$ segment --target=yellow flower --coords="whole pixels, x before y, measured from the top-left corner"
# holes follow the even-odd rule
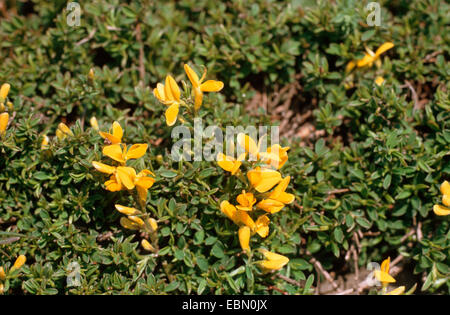
[[[375,79],[375,83],[379,86],[381,86],[385,80],[384,79],[383,77],[379,76]]]
[[[203,98],[203,92],[218,92],[222,89],[224,85],[222,81],[209,80],[203,83],[206,76],[207,71],[206,67],[200,80],[198,76],[188,64],[185,64],[184,67],[186,73],[189,79],[193,86],[194,94],[194,107],[196,111],[201,107]]]
[[[123,206],[119,204],[115,204],[115,207],[119,212],[128,216],[135,216],[141,214],[142,212],[134,208],[130,207]]]
[[[216,160],[217,160],[219,166],[226,171],[231,172],[232,175],[235,175],[239,170],[243,160],[245,159],[246,154],[244,153],[239,156],[238,159],[233,159],[235,158],[222,154],[224,153],[219,153],[217,156]]]
[[[0,102],[0,113],[4,112],[6,109],[5,105],[3,104],[5,103]]]
[[[171,75],[166,76],[165,85],[159,82],[153,92],[156,98],[164,104],[169,106],[165,113],[166,120],[167,126],[172,126],[176,122],[179,111],[180,103],[180,91],[178,86],[176,82]]]
[[[112,191],[118,191],[123,189],[124,186],[127,189],[133,189],[135,186],[136,171],[133,168],[121,166],[117,167],[107,165],[99,162],[93,161],[92,164],[97,170],[108,175],[112,175],[109,180],[104,183],[107,190]]]
[[[259,250],[262,252],[266,259],[258,263],[265,271],[272,271],[281,269],[284,266],[289,262],[288,258],[282,255],[274,253],[264,249]]]
[[[135,144],[131,146],[127,151],[126,145],[118,144],[113,144],[103,147],[102,153],[107,156],[120,163],[125,164],[126,161],[130,159],[136,159],[142,157],[146,152],[148,145],[146,144]]]
[[[295,195],[288,193],[285,192],[290,181],[290,176],[286,176],[288,177],[283,178],[276,187],[268,196],[269,199],[275,200],[283,203],[284,204],[288,204],[292,203],[295,199]]]
[[[12,268],[11,269],[11,270],[15,270],[19,269],[24,265],[26,261],[26,257],[24,255],[20,255],[16,260]]]
[[[441,184],[440,189],[441,193],[443,194],[442,198],[442,202],[445,206],[438,205],[434,205],[433,210],[436,215],[443,216],[450,215],[450,208],[446,208],[450,206],[450,183],[447,181],[445,181]]]
[[[374,273],[375,278],[382,283],[383,287],[386,287],[389,283],[393,283],[397,281],[393,278],[393,277],[389,275],[390,260],[389,256],[387,259],[382,262],[380,270],[375,270]]]
[[[49,140],[48,136],[45,135],[44,134],[43,139],[41,143],[41,150],[44,150],[49,148]]]
[[[142,202],[146,201],[148,189],[152,187],[155,181],[155,179],[154,178],[149,176],[149,175],[156,176],[152,172],[146,169],[144,169],[136,175],[134,184],[135,184],[139,197]]]
[[[9,115],[6,111],[5,113],[0,114],[0,135],[4,134],[6,130],[9,120]]]
[[[129,229],[135,229],[134,227],[139,226],[139,229],[143,229],[148,232],[155,232],[158,227],[156,220],[152,218],[148,218],[143,220],[139,217],[143,215],[143,213],[135,208],[123,206],[116,203],[115,207],[119,212],[128,216],[128,220],[121,220],[121,224],[125,227]],[[122,221],[125,222],[126,227],[122,223]],[[133,225],[133,228],[128,227]]]
[[[399,295],[403,294],[405,290],[405,286],[401,286],[385,294],[388,295]]]
[[[90,118],[90,124],[91,126],[94,130],[99,131],[99,125],[97,120],[96,117],[95,118],[94,116]]]
[[[356,65],[358,68],[367,66],[371,67],[375,61],[376,64],[377,62],[377,67],[381,65],[379,58],[381,54],[394,47],[394,44],[391,42],[387,42],[385,43],[384,43],[377,49],[375,53],[369,49],[366,48],[366,52],[364,57],[356,62]]]
[[[249,227],[244,225],[239,228],[238,234],[241,247],[244,251],[250,251],[249,240],[250,242],[250,232],[251,232]]]
[[[272,188],[281,181],[281,174],[277,171],[270,169],[262,168],[258,166],[254,169],[247,172],[247,176],[251,184],[258,192],[262,193],[266,192]]]
[[[253,139],[249,136],[243,133],[238,133],[237,138],[238,145],[245,149],[245,152],[249,153],[249,154],[258,159],[259,159],[260,146],[264,137],[263,137],[258,141],[257,145],[254,139]]]
[[[258,233],[262,238],[268,237],[267,236],[269,232],[269,228],[270,220],[267,215],[262,215],[256,220],[255,225],[254,232]]]
[[[110,129],[109,133],[103,132],[100,131],[99,133],[102,138],[106,139],[112,144],[120,144],[122,140],[123,134],[123,130],[119,123],[116,121],[114,121],[112,127],[112,133]]]
[[[221,202],[220,207],[221,211],[230,219],[235,223],[235,224],[240,225],[242,224],[247,226],[251,229],[255,229],[255,223],[251,217],[250,217],[246,211],[239,210],[233,205],[228,202],[228,201],[225,200]]]
[[[6,99],[9,93],[10,89],[10,84],[6,83],[5,83],[1,86],[0,91],[0,103],[4,102]]]
[[[251,193],[246,193],[244,189],[241,194],[237,196],[237,202],[240,204],[236,206],[237,209],[245,211],[252,211],[252,208],[253,206],[256,202],[256,200],[253,194]]]
[[[288,156],[287,151],[291,148],[289,147],[282,147],[278,144],[275,144],[268,148],[267,152],[263,153],[260,154],[262,160],[266,163],[277,169],[279,169],[286,163],[288,159]]]
[[[285,206],[284,203],[281,202],[276,200],[270,199],[263,199],[262,201],[258,202],[259,203],[255,206],[259,209],[261,209],[272,214],[273,214],[280,211]]]

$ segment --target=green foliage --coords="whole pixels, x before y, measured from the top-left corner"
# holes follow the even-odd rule
[[[353,262],[345,258],[352,247],[358,249],[358,267],[403,255],[406,263],[413,266],[421,292],[450,293],[449,219],[433,214],[433,205],[440,203],[439,185],[450,177],[449,31],[448,3],[436,0],[382,1],[382,27],[367,27],[363,1],[217,1],[207,0],[157,1],[81,1],[81,27],[67,26],[66,1],[32,1],[18,4],[17,13],[0,20],[0,83],[10,82],[15,114],[4,138],[0,139],[0,229],[7,234],[0,234],[0,266],[9,266],[20,253],[28,258],[19,275],[8,279],[6,290],[16,294],[95,294],[110,293],[133,294],[279,294],[273,287],[291,294],[312,294],[318,281],[311,257],[319,260],[325,270],[340,272],[353,268]],[[292,176],[289,192],[296,194],[296,202],[272,218],[270,234],[260,245],[290,258],[289,264],[278,273],[295,281],[290,283],[274,274],[265,274],[254,264],[261,256],[248,257],[240,250],[236,226],[220,212],[218,203],[231,178],[213,162],[174,162],[168,158],[173,141],[163,115],[165,107],[152,96],[152,89],[170,72],[178,82],[187,81],[181,66],[187,62],[208,67],[208,76],[225,82],[223,92],[206,95],[201,113],[207,125],[269,125],[270,117],[263,111],[246,113],[243,105],[258,91],[274,92],[297,79],[308,103],[293,103],[296,111],[312,105],[314,126],[325,134],[311,142],[304,139],[282,139],[291,149],[282,173]],[[133,166],[154,170],[157,181],[151,190],[147,210],[158,221],[159,255],[149,255],[139,246],[140,234],[122,228],[114,204],[131,200],[127,194],[103,190],[104,176],[93,169],[91,161],[100,161],[103,139],[87,124],[94,115],[105,132],[115,119],[120,122],[130,143],[150,143],[149,152]],[[396,46],[381,56],[382,66],[345,72],[346,63],[362,57],[366,46],[374,50],[388,40]],[[81,267],[81,287],[68,287],[66,281],[72,261]],[[75,136],[60,140],[53,136],[61,120],[70,125]],[[52,138],[48,150],[40,150],[44,134]],[[90,68],[96,69],[94,83],[86,79]],[[373,83],[376,75],[387,79],[380,87]]]

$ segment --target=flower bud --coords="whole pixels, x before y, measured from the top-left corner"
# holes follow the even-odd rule
[[[10,84],[6,83],[2,85],[0,89],[0,102],[3,102],[7,98],[10,88]]]
[[[99,127],[98,122],[96,118],[97,117],[91,117],[90,121],[91,127],[97,131],[99,131]]]
[[[16,260],[12,268],[13,269],[18,269],[22,267],[26,261],[26,257],[24,255],[20,255]]]
[[[9,119],[9,115],[6,111],[5,113],[0,114],[0,135],[4,133],[6,130],[8,123]]]

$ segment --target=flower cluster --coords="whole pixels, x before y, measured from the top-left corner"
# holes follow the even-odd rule
[[[450,204],[450,183],[447,181],[445,181],[441,184],[440,189],[441,193],[443,194],[442,198],[442,202],[445,206],[438,205],[434,205],[433,210],[435,214],[441,216],[445,216],[450,215]]]
[[[119,123],[115,121],[112,126],[112,130],[108,132],[99,132],[100,136],[109,144],[103,148],[102,153],[116,162],[117,166],[108,165],[94,160],[92,164],[98,171],[110,175],[109,180],[104,183],[106,189],[110,191],[131,190],[135,188],[138,193],[140,202],[146,203],[148,189],[155,183],[154,174],[150,171],[145,169],[138,173],[135,169],[126,165],[127,160],[136,159],[141,157],[147,152],[148,144],[135,144],[129,147],[122,142],[123,130]]]
[[[281,211],[285,205],[292,203],[295,199],[294,195],[286,192],[290,179],[290,175],[283,178],[279,170],[286,162],[288,158],[287,152],[290,147],[282,147],[277,144],[271,146],[265,151],[261,150],[261,140],[257,143],[250,137],[242,133],[238,135],[238,145],[245,150],[237,159],[220,153],[218,154],[217,159],[218,165],[223,169],[240,178],[247,187],[236,198],[237,204],[234,205],[227,200],[222,201],[220,205],[221,211],[239,227],[238,234],[241,247],[245,252],[250,252],[250,237],[256,233],[263,238],[267,237],[269,233],[270,215]],[[287,263],[288,259],[283,256],[265,251],[263,253],[268,260],[264,264],[265,268],[274,269],[282,268],[270,268],[272,261],[276,261],[275,266],[281,266]],[[247,154],[251,157],[250,168],[247,172],[245,178],[241,172],[241,166]]]
[[[194,70],[186,63],[184,67],[186,73],[192,85],[192,89],[194,96],[193,104],[187,99],[182,99],[180,90],[173,76],[167,75],[165,80],[165,84],[159,83],[157,85],[153,92],[155,97],[162,103],[168,106],[165,113],[166,121],[167,125],[170,126],[174,125],[177,120],[181,106],[183,106],[190,110],[193,105],[194,112],[198,111],[202,105],[204,92],[218,92],[223,88],[224,84],[220,81],[210,80],[203,82],[206,76],[207,71],[205,67],[202,77],[200,79]]]
[[[0,294],[4,293],[5,287],[4,283],[8,278],[13,277],[15,276],[15,272],[21,268],[25,263],[26,262],[26,258],[24,255],[20,255],[16,260],[13,265],[10,269],[5,271],[4,267],[0,265]]]
[[[105,189],[111,191],[132,190],[136,187],[138,202],[143,210],[116,204],[115,209],[126,216],[121,218],[120,222],[123,227],[128,229],[141,231],[151,238],[152,245],[144,238],[141,243],[144,249],[151,251],[157,251],[157,240],[156,236],[157,224],[156,220],[150,217],[145,211],[145,207],[148,193],[148,189],[152,187],[155,182],[155,174],[146,168],[138,173],[133,167],[127,166],[127,161],[140,158],[145,154],[148,148],[148,144],[135,144],[128,147],[123,141],[123,130],[119,123],[115,120],[109,132],[105,132],[99,131],[100,136],[104,139],[107,144],[103,149],[102,153],[113,160],[116,165],[109,165],[93,160],[92,164],[97,170],[110,176],[109,180],[104,183]],[[94,129],[98,129],[98,124],[95,118],[90,121]]]
[[[346,67],[346,71],[347,73],[356,68],[372,67],[374,63],[378,68],[381,67],[381,63],[380,56],[385,52],[389,50],[395,46],[392,42],[385,42],[374,52],[370,49],[366,47],[366,51],[364,57],[358,60],[352,61],[349,62]],[[379,86],[383,84],[384,80],[383,76],[376,76],[375,83]]]

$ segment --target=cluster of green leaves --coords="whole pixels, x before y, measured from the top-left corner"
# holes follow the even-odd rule
[[[274,293],[273,286],[289,293],[310,294],[318,278],[310,258],[318,259],[325,269],[341,272],[342,266],[354,266],[344,258],[352,246],[358,249],[360,267],[402,254],[413,267],[424,292],[449,292],[449,220],[433,215],[432,206],[440,201],[439,185],[450,176],[450,143],[449,62],[448,4],[438,0],[382,1],[382,28],[365,26],[366,13],[362,1],[234,1],[190,0],[157,2],[147,1],[81,1],[81,27],[67,26],[66,1],[35,1],[17,6],[18,14],[0,19],[0,83],[9,81],[16,114],[0,146],[0,229],[8,234],[0,234],[0,266],[21,253],[28,259],[20,277],[11,282],[11,292],[36,294],[93,293],[197,293],[201,294]],[[170,72],[178,81],[185,76],[181,66],[187,62],[207,66],[210,74],[226,84],[222,94],[207,95],[202,111],[205,125],[269,125],[264,112],[246,114],[242,105],[256,89],[270,92],[298,78],[308,100],[317,99],[313,116],[315,126],[326,134],[309,146],[298,146],[298,139],[283,140],[291,149],[282,173],[291,175],[290,192],[297,194],[296,203],[272,218],[271,233],[260,245],[291,258],[281,273],[302,284],[298,286],[262,272],[241,252],[234,225],[221,214],[217,204],[230,177],[212,162],[172,162],[169,157],[172,139],[163,117],[164,106],[152,96],[151,89]],[[138,247],[139,236],[120,227],[114,204],[127,194],[106,192],[102,186],[105,177],[94,171],[90,161],[101,159],[102,138],[87,125],[90,117],[97,116],[102,130],[107,130],[114,119],[121,123],[127,139],[150,144],[150,151],[135,166],[147,166],[156,172],[157,182],[150,190],[148,210],[158,221],[160,253],[155,258]],[[358,69],[349,75],[344,71],[347,62],[362,57],[364,46],[374,49],[387,40],[396,44],[385,56],[381,68]],[[70,124],[75,136],[60,141],[53,137],[48,150],[40,149],[43,134],[53,135],[61,119]],[[71,262],[81,265],[81,287],[67,287],[66,280]],[[411,84],[427,92],[425,106],[412,96]],[[387,80],[380,88],[372,81],[380,74]],[[85,78],[91,67],[95,69],[94,84]],[[351,90],[343,85],[351,79]]]

